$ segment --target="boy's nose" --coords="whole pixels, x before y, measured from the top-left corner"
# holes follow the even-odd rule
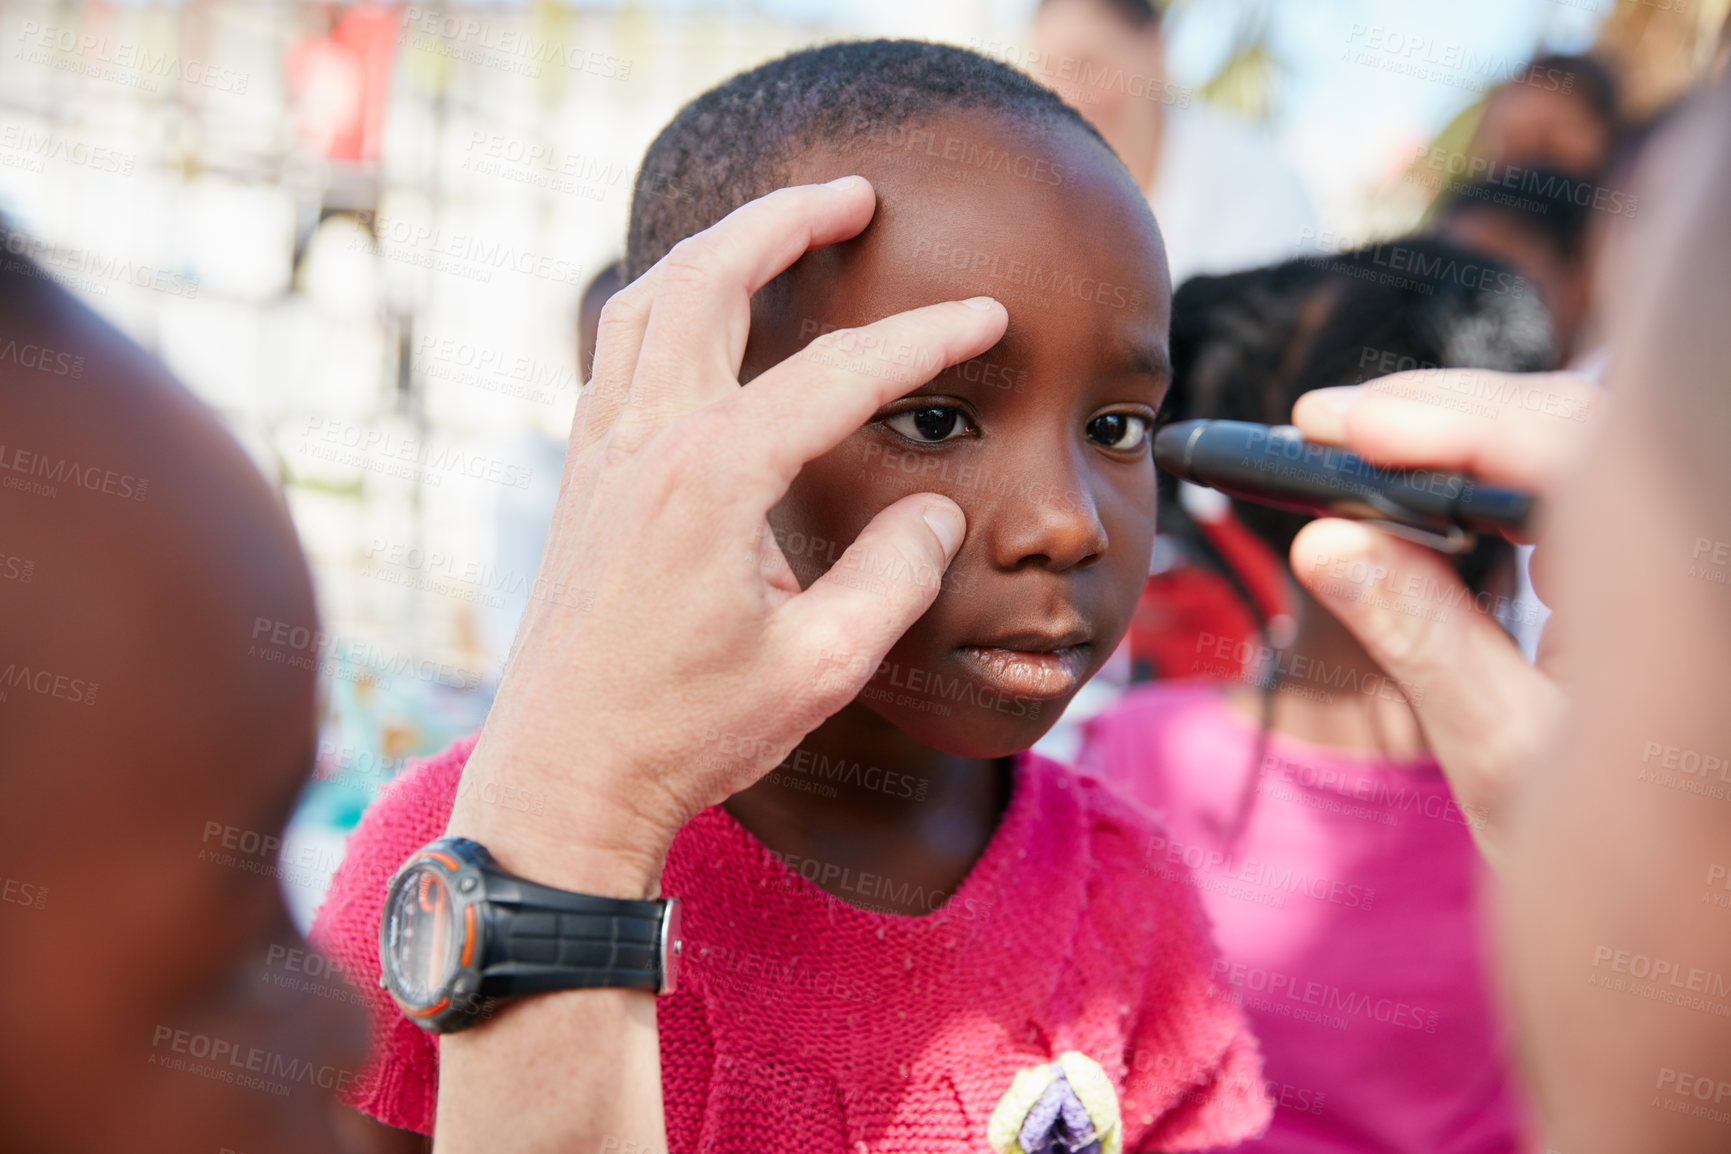
[[[993,564],[1006,572],[1035,565],[1058,573],[1094,563],[1104,556],[1108,539],[1091,494],[1074,462],[1064,453],[1054,467],[1025,466],[1014,474],[1016,483],[1007,486],[994,503],[987,544]]]

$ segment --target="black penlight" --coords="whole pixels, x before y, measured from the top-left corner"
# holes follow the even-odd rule
[[[1188,420],[1167,425],[1154,436],[1155,464],[1173,475],[1247,501],[1293,511],[1369,522],[1448,553],[1472,548],[1472,534],[1482,532],[1519,534],[1525,531],[1534,502],[1529,493],[1484,483],[1468,475],[1431,470],[1376,466],[1348,450],[1306,441],[1295,427],[1225,420]]]

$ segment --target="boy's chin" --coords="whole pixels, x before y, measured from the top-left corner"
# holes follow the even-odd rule
[[[1071,698],[1043,701],[1007,701],[1000,703],[1006,712],[950,703],[947,716],[899,705],[866,702],[869,708],[912,738],[930,748],[956,756],[983,759],[1007,758],[1030,748],[1056,725]]]

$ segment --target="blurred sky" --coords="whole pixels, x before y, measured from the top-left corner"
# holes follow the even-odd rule
[[[1178,0],[1168,25],[1171,79],[1191,87],[1205,83],[1231,54],[1234,35],[1248,10],[1267,11],[1270,49],[1285,67],[1271,126],[1318,198],[1324,220],[1353,217],[1349,201],[1369,183],[1388,176],[1484,90],[1538,50],[1585,51],[1615,0],[1266,0]],[[619,6],[638,5],[663,11],[764,12],[787,18],[841,24],[862,35],[924,36],[964,43],[987,27],[997,36],[1023,41],[1036,0],[731,0],[625,0]],[[1477,67],[1444,68],[1444,80],[1401,73],[1404,60],[1447,62],[1472,53]],[[1345,59],[1354,48],[1372,50],[1380,67]]]
[[[1316,119],[1347,135],[1368,128],[1380,135],[1437,130],[1476,94],[1425,80],[1386,75],[1372,69],[1338,66],[1354,26],[1379,27],[1395,34],[1429,41],[1438,52],[1449,44],[1467,46],[1519,62],[1538,44],[1560,51],[1585,50],[1614,0],[1295,0],[1269,0],[1271,45],[1290,67],[1282,120]],[[664,12],[767,13],[791,19],[852,24],[866,34],[930,35],[945,29],[975,27],[980,20],[1000,28],[1025,25],[1036,4],[1032,0],[619,0],[590,0],[591,7],[641,7]],[[1246,8],[1263,7],[1252,0],[1180,0],[1169,25],[1172,75],[1183,83],[1200,83],[1210,77],[1231,51],[1231,36]]]
[[[1379,174],[1377,167],[1404,161],[1480,95],[1480,79],[1501,80],[1538,50],[1585,51],[1613,0],[1578,0],[1585,8],[1541,0],[1288,0],[1272,4],[1271,46],[1289,69],[1276,113],[1276,129],[1318,196],[1333,198]],[[1171,72],[1180,81],[1196,84],[1213,73],[1230,48],[1232,3],[1204,0],[1190,5],[1182,21],[1174,21]],[[1408,57],[1397,51],[1378,56],[1389,65],[1407,59],[1444,61],[1471,51],[1490,63],[1482,72],[1464,68],[1450,73],[1448,84],[1346,61],[1347,51],[1371,44],[1398,46],[1404,40],[1421,46]]]

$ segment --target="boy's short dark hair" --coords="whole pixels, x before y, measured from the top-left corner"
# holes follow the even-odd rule
[[[681,240],[713,225],[734,209],[789,182],[793,159],[821,145],[843,155],[874,142],[887,143],[886,134],[939,114],[975,110],[999,114],[1029,129],[1071,127],[1105,143],[1090,125],[1056,95],[1009,66],[963,48],[911,40],[876,40],[835,43],[799,51],[734,77],[685,105],[650,145],[637,179],[628,228],[625,263],[627,280],[637,279]]]

